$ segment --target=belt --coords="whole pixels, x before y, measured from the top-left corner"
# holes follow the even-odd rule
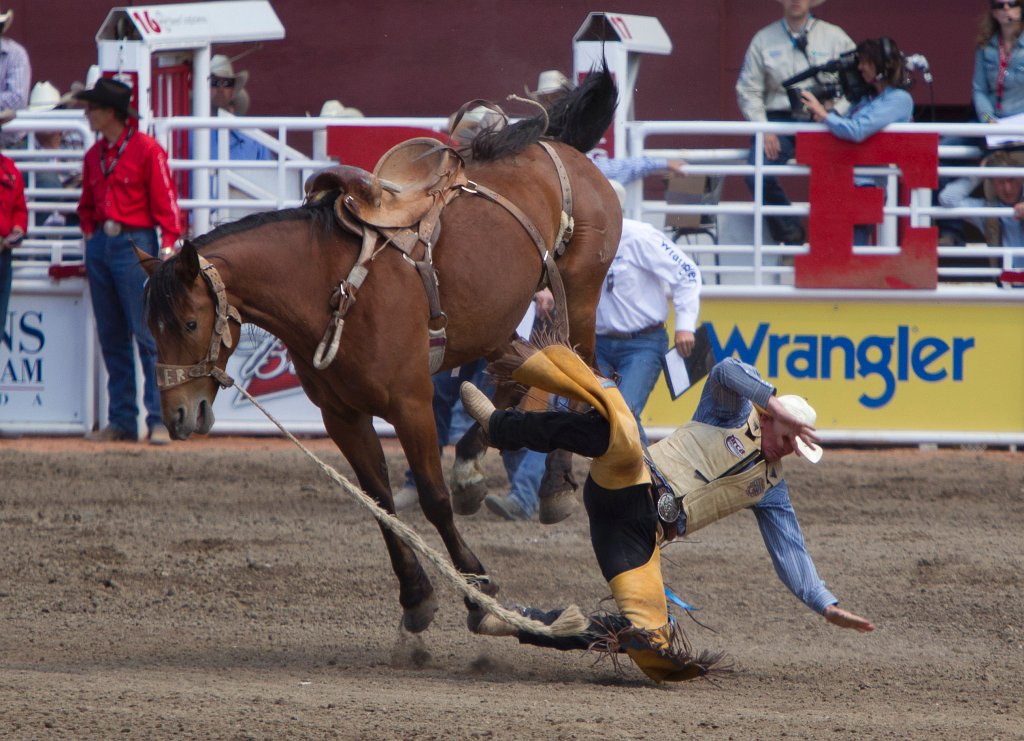
[[[102,225],[102,230],[107,236],[114,237],[118,236],[125,232],[142,231],[147,231],[150,227],[140,227],[122,223],[112,219],[106,219]]]
[[[633,332],[623,332],[609,331],[601,332],[599,336],[603,337],[607,337],[615,339],[633,339],[662,330],[666,327],[663,322],[657,323]]]

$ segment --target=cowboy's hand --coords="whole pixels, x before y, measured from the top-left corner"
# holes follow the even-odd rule
[[[1015,218],[1019,220],[1024,221],[1024,202],[1019,202],[1013,206]]]
[[[689,357],[695,345],[695,336],[693,332],[684,330],[675,331],[674,342],[676,350],[681,357]]]
[[[19,226],[15,226],[7,236],[2,241],[2,249],[10,249],[18,245],[25,236],[24,230]]]
[[[870,632],[874,630],[874,625],[866,619],[843,609],[835,605],[830,605],[825,610],[823,614],[826,620],[834,625],[843,628],[852,629],[864,633]]]
[[[550,289],[546,288],[535,294],[534,298],[537,313],[544,317],[551,317],[554,307],[554,299]]]
[[[668,173],[671,175],[683,175],[685,172],[686,161],[681,159],[670,159],[668,162]]]
[[[766,159],[773,160],[779,156],[780,150],[780,143],[778,137],[773,134],[766,134],[764,137],[764,153]]]
[[[775,443],[780,446],[784,444],[786,438],[800,437],[806,444],[815,444],[820,442],[814,426],[804,423],[796,417],[783,406],[776,396],[771,396],[766,409],[768,414],[774,421],[773,429],[776,437]]]

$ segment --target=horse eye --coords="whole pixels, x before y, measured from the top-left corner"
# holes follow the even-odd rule
[[[190,332],[194,332],[197,328],[197,323],[195,320],[191,320],[186,323],[186,329]]]

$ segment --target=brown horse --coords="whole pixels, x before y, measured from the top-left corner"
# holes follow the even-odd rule
[[[441,536],[455,566],[493,595],[498,588],[457,531],[443,476],[432,409],[432,385],[428,367],[428,303],[421,278],[398,249],[380,248],[345,320],[337,357],[323,370],[316,370],[312,359],[332,315],[328,298],[356,260],[361,241],[336,223],[333,193],[298,208],[250,216],[186,243],[180,254],[164,262],[143,261],[150,278],[145,301],[164,376],[161,393],[163,418],[174,439],[208,431],[213,424],[212,403],[221,383],[230,383],[222,371],[241,330],[234,313],[278,337],[288,349],[305,393],[321,411],[326,430],[353,468],[362,488],[388,511],[394,511],[385,458],[371,420],[376,415],[393,424],[415,478],[423,512]],[[557,263],[566,291],[570,340],[592,356],[596,305],[602,281],[617,248],[622,217],[617,199],[606,179],[581,152],[593,147],[610,122],[617,92],[606,70],[601,81],[587,81],[548,116],[538,116],[477,137],[466,171],[470,180],[501,194],[523,211],[550,246],[561,228],[562,186],[552,160],[537,143],[546,129],[571,183],[575,227],[567,248]],[[494,358],[503,353],[543,276],[541,256],[522,224],[504,208],[483,198],[464,193],[444,209],[440,239],[433,250],[442,306],[448,317],[446,350],[442,371],[482,357]],[[415,633],[427,628],[437,607],[432,585],[411,549],[387,529],[382,530],[399,584],[404,628]],[[467,603],[471,629],[480,616],[477,606]]]

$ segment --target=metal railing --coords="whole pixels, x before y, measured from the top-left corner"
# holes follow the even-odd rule
[[[764,165],[764,137],[769,134],[792,135],[802,131],[828,131],[822,124],[799,124],[699,121],[681,122],[642,122],[627,124],[628,150],[631,156],[649,156],[685,159],[687,175],[754,177],[754,192],[750,200],[721,201],[716,204],[677,205],[642,199],[642,184],[634,183],[628,189],[627,216],[658,223],[667,216],[675,214],[713,215],[718,222],[718,237],[744,231],[721,227],[746,221],[748,238],[737,242],[721,241],[690,244],[686,247],[697,259],[713,293],[716,284],[738,284],[757,287],[792,283],[792,257],[809,252],[808,246],[772,244],[763,225],[764,216],[808,216],[809,203],[794,200],[790,206],[764,205],[762,199],[764,177],[777,176],[792,182],[809,175],[809,167],[800,164]],[[883,254],[896,252],[896,218],[908,217],[913,226],[927,225],[938,219],[958,220],[969,216],[985,218],[1013,217],[1013,207],[979,207],[945,208],[933,203],[932,190],[915,190],[908,206],[897,205],[895,198],[898,168],[866,167],[855,169],[858,175],[885,176],[889,183],[884,225],[879,231],[880,246],[854,247],[854,254]],[[1024,247],[1003,247],[974,243],[939,247],[939,279],[944,282],[988,280],[992,289],[1000,272],[1024,261]],[[939,181],[964,177],[1024,177],[1024,168],[987,168],[977,165],[984,152],[979,147],[961,144],[939,146],[940,165],[938,171]],[[940,141],[983,138],[994,131],[988,124],[899,124],[886,127],[888,133],[940,133]],[[657,136],[719,138],[734,137],[744,146],[715,148],[656,148],[648,146],[648,138]],[[1024,126],[1000,126],[999,134],[1019,135],[1024,143]],[[955,261],[989,262],[995,259],[1001,264],[988,266],[945,265]],[[754,146],[753,164],[747,163],[750,143]]]

